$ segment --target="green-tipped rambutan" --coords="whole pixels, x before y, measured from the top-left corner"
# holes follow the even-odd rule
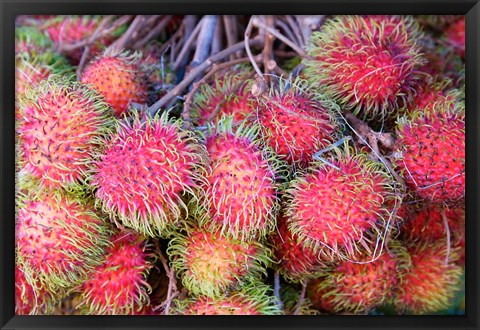
[[[266,236],[275,226],[276,214],[279,206],[276,189],[281,166],[271,151],[259,141],[259,127],[254,125],[249,126],[245,121],[233,130],[232,125],[232,116],[219,120],[215,126],[210,126],[205,138],[205,142],[208,155],[208,166],[206,180],[201,186],[200,199],[200,204],[195,207],[200,225],[212,231],[220,229],[223,234],[236,238],[247,240]]]
[[[317,279],[310,282],[308,290],[310,298],[316,307],[330,313],[346,312],[358,314],[359,313],[364,314],[372,309],[381,305],[392,297],[393,290],[399,283],[399,270],[406,266],[402,264],[402,259],[397,256],[406,254],[406,249],[401,246],[398,242],[390,242],[388,251],[385,247],[383,253],[374,259],[370,256],[364,256],[356,262],[347,261],[343,261],[332,267],[325,269],[325,273]]]
[[[309,168],[301,173],[291,182],[289,187],[286,191],[286,214],[289,230],[298,237],[298,241],[315,252],[328,256],[332,259],[344,258],[353,259],[361,246],[371,255],[375,253],[375,248],[385,235],[392,220],[392,210],[398,202],[398,197],[395,193],[393,178],[388,173],[386,168],[379,162],[369,160],[366,154],[358,153],[351,147],[345,145],[344,150],[336,149],[329,155],[325,155],[323,161],[313,162]]]
[[[60,296],[86,279],[90,271],[101,262],[101,257],[109,243],[110,228],[106,221],[94,212],[93,205],[70,195],[60,190],[50,191],[35,189],[39,192],[35,195],[32,188],[27,196],[22,196],[20,200],[16,224],[16,248],[19,264],[27,279],[34,276],[38,281],[38,286],[56,296]]]
[[[281,288],[280,295],[283,305],[284,315],[319,315],[320,313],[313,305],[311,301],[308,297],[304,297],[301,301],[300,294],[301,289],[295,289],[294,287],[290,286],[283,285]],[[300,303],[300,306],[297,305]]]
[[[193,133],[181,129],[181,121],[169,120],[167,112],[150,119],[133,111],[132,117],[119,120],[116,125],[116,133],[103,140],[104,148],[95,158],[89,182],[95,190],[96,205],[100,206],[120,226],[130,227],[147,236],[167,236],[172,227],[185,217],[186,206],[183,197],[188,193],[192,196],[201,178],[205,151],[198,143]]]
[[[393,302],[398,312],[405,314],[422,314],[438,312],[445,309],[449,308],[457,291],[460,289],[461,282],[462,268],[457,262],[459,257],[458,249],[454,248],[449,248],[445,240],[440,240],[433,243],[432,242],[416,244],[411,245],[408,250],[409,254],[410,264],[403,272],[400,283],[395,289],[395,294]]]
[[[39,281],[35,278],[35,274],[27,274],[30,276],[27,278],[23,270],[17,265],[15,268],[15,315],[33,315],[46,314],[51,308],[51,302],[54,300],[52,295],[41,287]]]
[[[119,117],[126,113],[131,103],[136,103],[145,104],[148,100],[148,87],[145,81],[145,74],[141,69],[139,63],[141,57],[140,53],[131,54],[127,52],[122,53],[115,49],[107,49],[103,54],[98,56],[91,62],[87,66],[81,77],[81,82],[88,85],[104,97],[106,102],[113,108],[115,115]]]
[[[260,279],[262,275],[266,275],[266,269],[271,261],[271,250],[256,241],[246,242],[226,237],[217,232],[208,232],[199,228],[192,228],[186,235],[178,234],[171,240],[167,252],[174,268],[181,276],[183,285],[192,293],[213,297],[219,296],[225,292],[249,282]]]
[[[305,166],[312,160],[315,152],[323,149],[337,139],[339,124],[335,118],[335,114],[340,111],[335,103],[317,94],[310,88],[305,80],[298,78],[293,81],[280,81],[280,85],[270,89],[269,95],[257,100],[257,116],[260,124],[263,137],[276,152],[280,156],[290,164]]]
[[[24,171],[40,182],[42,186],[49,188],[63,187],[68,188],[81,185],[83,180],[90,165],[91,155],[101,143],[99,139],[110,132],[112,119],[110,115],[108,106],[101,100],[97,94],[89,90],[84,86],[61,76],[52,76],[47,80],[41,82],[38,87],[29,89],[24,97],[20,96],[18,107],[22,116],[22,125],[18,128],[19,137],[21,141],[20,147],[25,159]]]
[[[275,267],[283,276],[291,281],[297,282],[309,278],[318,276],[318,273],[324,264],[319,259],[318,254],[313,251],[308,247],[304,246],[297,236],[288,228],[286,219],[280,216],[277,222],[277,231],[272,234],[270,240],[274,251],[275,259],[278,263]]]
[[[31,60],[43,54],[47,51],[51,51],[53,46],[51,41],[49,38],[39,31],[37,27],[29,26],[22,26],[15,29],[15,51],[16,57],[20,56],[24,59]]]
[[[146,281],[149,271],[152,266],[151,258],[152,254],[148,249],[145,238],[133,233],[127,232],[120,232],[111,238],[111,245],[106,252],[105,260],[92,271],[87,281],[83,283],[80,290],[82,297],[82,302],[78,307],[82,309],[86,314],[93,315],[126,315],[142,311],[149,302],[148,294],[151,290],[150,286]]]
[[[181,301],[177,301],[177,310],[179,314],[184,315],[277,315],[281,313],[276,303],[276,298],[272,295],[273,291],[270,287],[262,283],[254,282],[236,291],[226,292],[219,297],[213,298],[206,296],[199,296],[195,298],[191,298]]]
[[[195,95],[191,109],[193,119],[197,124],[201,126],[211,122],[215,122],[219,120],[224,116],[233,116],[233,124],[237,125],[255,113],[252,105],[253,99],[250,93],[251,80],[245,80],[248,72],[245,68],[240,67],[232,72],[227,72],[223,77],[216,80],[212,84],[208,83],[203,84]],[[243,70],[239,73],[235,72],[238,70]]]
[[[396,113],[414,96],[416,84],[422,80],[422,74],[417,67],[422,64],[421,50],[417,43],[423,35],[418,25],[411,16],[335,16],[323,25],[321,31],[313,33],[307,53],[314,59],[305,61],[307,76],[322,92],[336,101],[343,109],[351,111],[363,119],[379,122]]]
[[[399,137],[397,141],[397,156],[396,163],[404,177],[408,186],[421,198],[437,203],[452,203],[461,202],[465,195],[465,115],[463,102],[444,97],[426,108],[418,108],[411,114],[399,120],[397,131]]]

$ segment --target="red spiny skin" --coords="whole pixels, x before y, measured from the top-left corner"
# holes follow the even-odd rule
[[[189,305],[183,314],[186,315],[262,315],[259,311],[255,309],[248,297],[243,298],[237,295],[232,297],[219,300],[206,297],[201,297]]]
[[[52,90],[40,95],[35,103],[31,102],[26,103],[20,110],[23,115],[23,122],[19,130],[22,141],[21,147],[24,153],[26,162],[25,169],[36,178],[40,179],[43,185],[48,188],[55,188],[72,184],[82,179],[88,167],[89,154],[95,147],[92,138],[99,135],[99,127],[104,119],[104,114],[97,110],[95,102],[85,96],[81,90],[70,90],[62,89]]]
[[[307,296],[311,301],[313,306],[318,309],[322,311],[331,311],[335,310],[335,305],[333,301],[335,297],[334,295],[327,295],[328,291],[328,288],[322,286],[322,283],[327,279],[324,277],[318,277],[318,278],[310,280],[307,287]]]
[[[32,285],[28,282],[23,271],[16,265],[15,272],[15,311],[16,315],[25,315],[36,314],[46,301],[49,294],[44,290],[40,288],[36,291]]]
[[[369,256],[358,260],[365,263],[360,264],[347,261],[342,262],[325,276],[312,283],[311,292],[315,305],[330,313],[345,312],[364,313],[378,306],[391,297],[393,288],[397,286],[399,282],[396,259],[385,252],[378,258],[371,262],[372,258]]]
[[[235,283],[241,278],[249,272],[249,268],[253,266],[255,256],[259,253],[257,246],[244,244],[239,241],[230,240],[221,235],[219,231],[213,233],[197,231],[190,234],[185,245],[185,268],[184,283],[192,292],[201,292],[205,294],[211,294],[219,289],[223,290]],[[212,293],[207,289],[213,286]],[[199,287],[204,285],[206,289]],[[195,286],[191,288],[191,283]]]
[[[304,96],[287,94],[283,96],[273,96],[265,101],[264,103],[260,102],[259,120],[261,124],[263,133],[266,137],[270,146],[280,155],[291,164],[300,164],[304,166],[310,162],[314,153],[329,145],[333,140],[337,127],[332,123],[331,116],[321,104]]]
[[[91,262],[92,250],[102,248],[93,244],[92,237],[96,237],[95,244],[99,244],[106,234],[102,233],[103,222],[93,214],[88,206],[84,206],[75,200],[64,197],[56,197],[52,194],[48,193],[37,199],[29,200],[24,206],[19,209],[16,227],[16,243],[18,251],[28,268],[32,270],[35,275],[39,275],[47,279],[54,278],[71,273],[72,278],[77,273],[81,273]]]
[[[286,220],[281,217],[277,220],[278,228],[278,232],[276,231],[272,236],[272,241],[274,245],[275,256],[277,261],[279,262],[278,267],[281,273],[282,273],[287,277],[294,280],[299,280],[308,277],[313,276],[315,272],[319,268],[320,264],[318,257],[318,254],[315,253],[309,248],[304,247],[300,242],[299,244],[298,236],[294,234],[288,229]]]
[[[108,249],[106,255],[106,260],[94,270],[87,281],[83,283],[82,289],[86,302],[91,314],[121,315],[139,312],[141,308],[145,310],[143,305],[149,302],[146,292],[150,289],[146,281],[146,275],[151,267],[151,265],[147,259],[148,255],[145,251],[144,242],[138,235],[129,233],[120,233],[112,238],[113,246]]]
[[[20,95],[24,95],[26,89],[28,85],[35,86],[41,81],[48,78],[51,73],[52,73],[52,69],[48,66],[40,67],[36,65],[33,65],[24,61],[17,61],[15,71],[15,91],[17,99]],[[17,121],[22,119],[22,115],[17,105],[16,107],[15,116]]]
[[[102,202],[111,213],[119,215],[124,225],[133,226],[137,229],[138,221],[145,222],[146,229],[151,225],[150,220],[154,219],[163,222],[169,221],[174,222],[175,218],[165,216],[178,200],[181,192],[185,189],[195,185],[193,178],[194,167],[198,160],[194,147],[185,139],[177,126],[171,123],[165,123],[160,120],[142,122],[137,118],[133,124],[125,124],[121,126],[111,140],[106,143],[106,148],[98,160],[92,182],[93,186],[97,187],[95,197]],[[153,232],[141,230],[145,235]]]
[[[464,114],[454,112],[450,113],[425,109],[429,116],[420,116],[409,121],[399,127],[397,145],[402,154],[401,158],[397,163],[402,172],[407,184],[419,197],[436,203],[455,202],[465,197],[465,125]],[[450,107],[447,102],[439,106]]]
[[[380,120],[395,112],[396,108],[405,104],[409,97],[413,95],[417,78],[416,66],[419,62],[419,49],[415,43],[420,31],[410,18],[404,18],[400,16],[337,16],[328,23],[326,28],[314,35],[310,53],[315,59],[308,63],[311,79],[326,89],[326,93],[331,95],[340,105],[359,113],[362,118]]]
[[[340,161],[332,161],[333,166],[337,166],[340,170],[330,166],[325,166],[301,179],[291,191],[291,204],[288,214],[289,229],[297,233],[303,239],[308,239],[312,245],[326,245],[330,247],[326,252],[344,247],[348,253],[354,253],[355,242],[363,240],[364,232],[381,223],[382,217],[389,217],[383,204],[389,193],[386,187],[386,177],[378,172],[368,170],[359,158],[346,157]]]
[[[444,33],[445,38],[447,43],[452,47],[453,47],[457,54],[463,58],[465,58],[465,16],[464,16],[448,26]]]
[[[250,104],[250,97],[245,93],[239,90],[238,95],[230,96],[227,101],[224,101],[226,95],[216,95],[211,98],[206,104],[199,109],[198,120],[198,125],[206,125],[209,121],[210,118],[215,111],[220,102],[223,102],[215,118],[211,120],[220,119],[224,115],[233,115],[233,123],[240,123],[246,119],[252,112],[252,108]]]
[[[48,24],[46,31],[53,42],[58,45],[74,44],[92,36],[100,23],[99,19],[84,17],[72,17],[64,16],[63,19],[55,18],[51,24]],[[93,56],[99,54],[102,48],[109,45],[113,41],[113,37],[104,37],[92,44],[90,50],[90,55]],[[85,47],[80,47],[66,53],[67,56],[71,61],[73,65],[78,65],[82,56]]]
[[[403,216],[404,222],[401,229],[402,236],[408,241],[434,242],[447,239],[447,229],[442,214],[441,206],[434,205],[430,205],[419,209],[408,209]],[[449,233],[452,246],[460,248],[460,256],[459,263],[464,265],[465,257],[465,210],[462,208],[451,208],[444,210],[447,220]]]
[[[401,281],[395,289],[396,293],[394,298],[394,302],[399,312],[415,314],[422,314],[441,311],[449,307],[456,292],[459,288],[462,269],[456,262],[458,256],[454,250],[450,250],[448,262],[446,257],[448,252],[445,239],[434,243],[415,244],[409,248],[409,252],[411,260],[410,266],[403,271]]]
[[[208,184],[204,189],[213,226],[217,228],[226,225],[226,230],[235,237],[241,236],[264,230],[270,225],[269,218],[275,203],[275,190],[274,186],[275,174],[265,158],[263,159],[261,150],[248,138],[240,137],[227,133],[225,134],[213,134],[207,138],[206,145],[210,160],[211,171],[207,178]]]
[[[142,80],[144,77],[138,66],[127,62],[120,57],[115,57],[103,56],[90,63],[86,68],[80,81],[85,84],[93,84],[92,88],[104,97],[106,101],[113,109],[116,116],[119,117],[127,112],[129,104],[133,102],[142,104],[148,102],[148,96],[146,84]]]

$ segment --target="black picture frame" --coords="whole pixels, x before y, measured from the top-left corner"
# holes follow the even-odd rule
[[[0,327],[5,330],[22,329],[183,329],[191,328],[308,329],[336,329],[377,328],[400,329],[479,329],[479,318],[479,243],[479,179],[480,103],[479,65],[480,59],[480,0],[336,0],[302,0],[294,2],[290,0],[150,0],[133,1],[119,0],[84,1],[54,0],[46,1],[0,0],[1,43],[0,60],[1,83],[0,96],[1,103],[0,168],[0,215]],[[14,89],[14,30],[15,16],[23,14],[238,14],[313,14],[455,14],[466,15],[466,216],[466,311],[464,316],[260,316],[253,317],[245,316],[236,317],[214,316],[207,317],[195,316],[117,316],[111,317],[89,316],[14,316],[14,225],[15,197],[14,178],[15,174]]]

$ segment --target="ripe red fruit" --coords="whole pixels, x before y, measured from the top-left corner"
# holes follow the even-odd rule
[[[465,25],[465,16],[452,23],[445,29],[444,34],[445,42],[456,51],[457,54],[463,58],[465,58],[465,34],[466,30]]]
[[[409,266],[405,268],[393,299],[394,304],[400,313],[421,314],[432,313],[447,309],[450,305],[456,293],[460,288],[462,269],[457,263],[459,256],[458,249],[449,249],[444,239],[440,241],[416,244],[411,245],[408,249],[410,256],[410,262]]]
[[[291,182],[290,186],[286,191],[286,213],[289,231],[298,236],[298,241],[317,252],[324,254],[332,259],[338,259],[338,255],[349,259],[354,258],[359,247],[365,248],[370,254],[374,252],[377,241],[385,231],[392,219],[391,205],[395,205],[397,197],[393,188],[393,180],[381,163],[368,160],[366,154],[355,154],[354,150],[346,146],[345,151],[337,150],[337,155],[325,156],[325,162],[314,162],[310,167]]]
[[[205,138],[205,142],[209,160],[206,179],[201,185],[200,204],[196,208],[200,225],[205,227],[212,231],[220,230],[224,234],[234,238],[247,240],[267,236],[265,235],[274,229],[276,212],[278,205],[275,180],[278,176],[279,164],[269,150],[262,145],[258,138],[258,126],[246,126],[244,122],[233,131],[232,126],[232,117],[225,118],[217,122],[216,127],[211,127]]]
[[[266,274],[266,268],[270,263],[271,251],[258,242],[246,242],[225,237],[218,232],[212,233],[196,228],[190,230],[187,235],[178,234],[171,240],[167,251],[175,269],[181,276],[183,285],[192,293],[214,297],[218,296],[231,289],[250,281],[259,279]]]
[[[397,141],[398,158],[396,162],[408,185],[419,197],[437,203],[450,203],[461,202],[465,195],[465,123],[464,104],[459,101],[452,101],[446,97],[440,98],[432,106],[422,109],[418,109],[412,114],[401,119],[398,124],[397,131],[399,137]]]
[[[15,315],[26,315],[45,314],[49,309],[52,300],[54,300],[51,294],[43,289],[33,273],[28,279],[27,279],[23,270],[16,264],[15,271]]]
[[[263,136],[281,158],[291,164],[304,167],[312,160],[315,152],[325,148],[336,139],[339,128],[335,118],[335,112],[337,107],[334,103],[315,94],[302,79],[298,79],[292,82],[287,82],[292,85],[287,87],[284,82],[279,88],[272,89],[268,98],[257,101],[258,118]]]
[[[410,100],[415,93],[415,85],[422,80],[422,73],[417,69],[423,62],[420,48],[417,44],[422,35],[419,25],[409,16],[347,16],[341,15],[326,21],[320,32],[314,32],[307,52],[314,59],[305,61],[306,67],[305,72],[311,81],[324,93],[336,101],[344,110],[350,110],[363,119],[380,122],[394,114]]]
[[[132,55],[128,53],[120,53],[115,50],[108,50],[88,64],[81,77],[81,82],[88,85],[104,97],[106,102],[112,107],[116,116],[119,117],[126,113],[131,102],[143,104],[148,102],[148,89],[145,80],[145,74],[140,68],[139,64],[140,54],[136,53]]]
[[[59,297],[67,291],[86,279],[90,271],[99,263],[107,245],[110,233],[110,229],[103,219],[94,212],[92,206],[77,198],[68,195],[61,191],[41,191],[35,196],[32,188],[29,196],[22,197],[19,203],[18,215],[16,225],[16,242],[19,264],[27,279],[35,276],[43,289]]]
[[[112,244],[106,252],[105,260],[92,271],[88,280],[83,283],[81,288],[82,302],[78,307],[86,311],[87,314],[94,315],[124,315],[131,314],[144,310],[149,301],[148,293],[152,290],[146,280],[149,271],[152,265],[145,239],[136,234],[127,232],[118,232],[111,240]]]
[[[96,203],[120,226],[128,227],[148,236],[166,236],[185,216],[181,213],[187,209],[183,198],[188,192],[194,197],[194,192],[202,175],[201,171],[204,159],[204,149],[199,145],[193,133],[180,129],[181,121],[168,120],[168,112],[154,118],[141,117],[136,111],[131,118],[125,118],[117,122],[116,133],[103,140],[105,148],[96,155],[89,182],[95,190]]]
[[[81,185],[90,165],[91,155],[100,145],[99,139],[110,132],[112,118],[108,115],[109,110],[106,104],[100,100],[99,96],[82,85],[59,76],[52,76],[47,80],[40,83],[37,88],[31,88],[24,97],[20,96],[19,109],[23,121],[18,130],[20,141],[20,146],[25,162],[24,171],[38,180],[44,187],[51,188],[65,187],[70,188]]]

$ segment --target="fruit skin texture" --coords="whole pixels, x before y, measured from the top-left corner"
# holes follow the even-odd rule
[[[106,252],[105,260],[91,272],[88,280],[83,283],[81,290],[83,298],[80,308],[90,315],[126,315],[141,311],[149,302],[148,293],[152,290],[146,280],[147,276],[152,264],[149,259],[151,256],[144,238],[134,233],[128,232],[120,232],[111,238],[112,245]]]
[[[182,274],[182,283],[191,293],[214,297],[218,297],[227,291],[251,281],[260,279],[262,275],[266,275],[266,267],[271,263],[271,251],[258,242],[245,242],[225,237],[219,231],[212,233],[196,228],[192,228],[187,235],[177,234],[170,242],[167,252],[172,261],[172,265],[178,274]]]
[[[258,126],[248,125],[244,122],[233,130],[232,125],[232,116],[219,120],[215,126],[209,126],[209,131],[204,139],[208,155],[208,159],[206,179],[200,187],[200,203],[194,206],[199,225],[211,231],[220,230],[222,234],[238,239],[247,240],[254,240],[265,236],[274,229],[277,210],[279,206],[276,194],[277,185],[275,181],[279,176],[281,166],[271,151],[260,142]]]
[[[285,200],[285,214],[287,218],[289,230],[298,237],[298,241],[315,252],[334,260],[340,257],[348,259],[356,258],[358,248],[364,247],[373,251],[379,235],[387,229],[392,217],[391,205],[396,205],[398,199],[393,188],[393,180],[381,163],[368,160],[366,154],[358,153],[351,147],[345,146],[343,150],[338,148],[330,156],[324,155],[325,161],[312,163],[309,169],[301,172],[290,184],[286,191]]]
[[[359,259],[359,263],[355,263],[348,261],[342,261],[337,265],[326,269],[324,274],[316,280],[310,282],[307,292],[309,292],[309,296],[315,306],[329,313],[348,312],[357,314],[360,313],[366,313],[370,310],[381,305],[392,296],[392,290],[398,285],[399,281],[398,270],[401,267],[394,253],[406,253],[406,250],[396,243],[397,246],[393,255],[391,255],[384,249],[382,254],[373,259],[370,255]]]
[[[35,179],[39,181],[42,186],[50,189],[62,187],[68,189],[81,187],[90,165],[91,155],[100,145],[99,139],[110,133],[112,119],[109,114],[109,110],[106,104],[100,100],[99,96],[78,83],[59,76],[52,76],[46,81],[42,81],[37,88],[27,90],[26,95],[19,97],[19,111],[23,118],[22,123],[18,129],[21,151],[24,156],[24,171]]]
[[[395,162],[403,176],[409,188],[416,193],[419,197],[437,204],[445,203],[449,204],[458,202],[464,199],[465,193],[465,115],[463,102],[450,100],[446,97],[441,98],[431,106],[423,109],[418,108],[410,115],[399,120],[397,128],[397,151],[398,157]]]
[[[465,15],[459,19],[448,26],[444,32],[444,37],[446,45],[447,44],[454,49],[456,53],[464,59],[465,57],[465,34],[466,30],[465,23]]]
[[[278,315],[281,313],[276,304],[270,287],[260,282],[253,282],[235,292],[225,293],[221,296],[216,298],[210,298],[206,296],[200,296],[182,301],[177,301],[177,310],[180,315]]]
[[[399,108],[403,107],[414,94],[416,84],[422,80],[423,74],[417,69],[423,62],[420,47],[415,43],[423,37],[419,25],[409,16],[345,16],[341,15],[328,20],[322,27],[321,31],[313,33],[308,49],[308,54],[314,59],[305,61],[306,68],[305,72],[309,80],[318,87],[321,91],[334,100],[345,110],[349,110],[364,120],[380,122],[397,113]]]
[[[393,301],[399,313],[408,314],[425,314],[437,312],[449,308],[456,293],[460,288],[462,268],[457,262],[459,257],[458,248],[448,249],[445,240],[440,240],[432,244],[431,242],[411,245],[408,249],[410,256],[410,266],[402,273],[401,281],[396,289],[395,295]],[[448,262],[445,261],[448,253]]]
[[[120,117],[126,113],[131,102],[143,104],[148,102],[148,88],[145,82],[146,78],[144,72],[140,69],[139,62],[141,55],[140,53],[131,54],[127,52],[121,53],[114,49],[107,49],[103,54],[97,57],[91,62],[87,66],[81,77],[81,82],[88,85],[104,97],[106,102],[112,107],[116,116]]]
[[[191,131],[181,130],[181,121],[168,120],[168,113],[152,118],[142,117],[135,111],[130,118],[119,120],[116,125],[116,133],[104,139],[104,148],[95,157],[94,165],[88,180],[95,191],[96,205],[106,212],[117,225],[132,228],[142,234],[153,237],[168,236],[173,228],[185,217],[182,213],[188,208],[182,198],[188,193],[195,200],[194,191],[203,176],[204,150]]]
[[[279,217],[277,224],[278,230],[274,232],[271,238],[271,242],[273,246],[275,258],[279,264],[275,266],[286,279],[294,282],[298,282],[308,278],[317,277],[323,263],[319,259],[318,255],[309,248],[304,246],[299,242],[299,238],[288,229],[287,220],[283,217]]]
[[[310,88],[305,80],[298,78],[294,81],[289,81],[290,87],[284,81],[279,88],[272,89],[268,98],[257,101],[257,115],[261,128],[262,134],[270,146],[282,159],[295,166],[305,167],[313,158],[314,153],[328,146],[337,139],[339,124],[336,120],[334,111],[340,112],[337,105],[317,94]]]
[[[27,279],[35,276],[38,280],[38,286],[55,296],[60,296],[87,278],[90,271],[101,262],[101,257],[109,243],[110,229],[107,223],[93,211],[92,205],[60,190],[52,191],[42,191],[37,189],[24,196],[20,197],[16,228],[16,251],[20,261],[19,266],[23,271]],[[35,196],[34,191],[40,191]]]
[[[101,17],[91,16],[63,16],[59,15],[49,20],[44,24],[46,32],[55,45],[71,45],[90,37],[95,32],[101,21]],[[90,55],[94,56],[98,54],[115,39],[113,35],[111,36],[103,37],[92,44],[90,48]],[[70,60],[73,65],[78,65],[84,52],[84,47],[80,47],[72,50],[62,51]]]
[[[26,315],[45,314],[50,310],[49,307],[51,301],[53,301],[53,297],[46,291],[41,288],[38,288],[38,280],[34,278],[34,274],[27,280],[24,273],[18,265],[15,268],[15,315]]]
[[[213,84],[207,83],[203,84],[195,95],[191,108],[192,116],[198,125],[202,126],[210,122],[215,122],[219,120],[224,116],[233,116],[233,125],[237,125],[254,114],[253,99],[249,91],[251,87],[251,80],[245,80],[250,70],[239,66],[240,74],[236,70],[226,73],[224,77],[216,79]]]

